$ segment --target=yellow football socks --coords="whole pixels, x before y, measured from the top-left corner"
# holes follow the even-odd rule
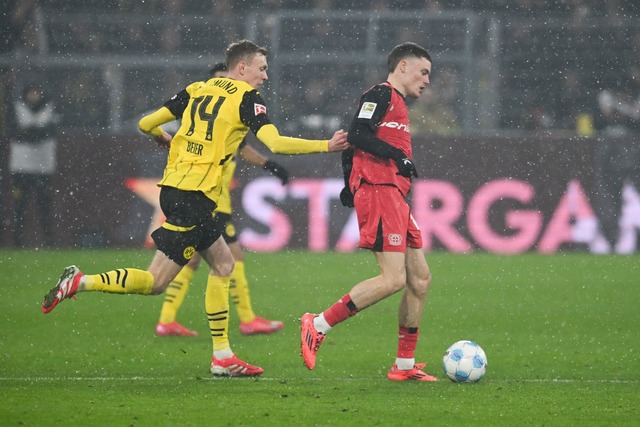
[[[243,261],[236,261],[234,269],[231,276],[230,290],[230,294],[237,311],[239,319],[241,323],[247,323],[253,321],[255,317],[255,314],[252,307],[248,284],[245,273],[245,265]]]
[[[208,278],[205,296],[205,306],[213,343],[213,348],[214,352],[229,350],[230,346],[228,337],[229,315],[229,289],[230,277],[221,277],[208,275]]]
[[[194,275],[194,271],[190,266],[185,266],[169,285],[166,291],[165,297],[160,314],[159,322],[163,324],[168,324],[174,322],[177,314],[184,300]]]
[[[125,268],[94,275],[86,275],[84,282],[80,290],[85,291],[99,291],[108,293],[129,294],[140,294],[147,295],[152,292],[154,285],[154,277],[150,272],[143,270],[131,268]]]

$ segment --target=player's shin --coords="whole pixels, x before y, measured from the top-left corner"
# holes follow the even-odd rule
[[[138,269],[130,268],[124,268],[93,275],[86,275],[85,280],[79,291],[97,291],[109,293],[128,294],[138,294],[147,295],[151,294],[154,287],[154,277],[150,272]]]
[[[219,358],[224,358],[223,354],[231,353],[228,336],[229,318],[229,289],[230,277],[222,277],[209,275],[207,285],[205,297],[205,306],[212,338],[214,354]]]
[[[255,314],[252,307],[248,284],[245,272],[245,266],[243,261],[236,261],[231,277],[230,292],[233,302],[235,305],[241,323],[247,323],[253,321],[255,317]]]
[[[168,324],[174,322],[177,314],[183,302],[194,275],[194,270],[188,266],[185,266],[176,277],[168,286],[162,308],[161,310],[159,322],[163,324]]]

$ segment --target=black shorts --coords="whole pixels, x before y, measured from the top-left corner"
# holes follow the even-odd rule
[[[222,230],[222,235],[226,243],[229,244],[234,243],[238,241],[238,235],[237,237],[235,226],[231,220],[232,216],[229,214],[216,212],[214,216],[214,220],[218,229]]]
[[[214,219],[213,213],[217,205],[201,192],[180,190],[172,187],[161,187],[160,198],[160,206],[166,218],[165,223],[151,234],[157,248],[175,262],[182,266],[186,265],[196,252],[200,252],[210,247],[222,234],[222,229]]]

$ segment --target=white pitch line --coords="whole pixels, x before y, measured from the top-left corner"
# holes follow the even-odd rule
[[[640,380],[632,380],[610,379],[547,379],[525,379],[518,381],[533,383],[595,383],[626,384],[639,384]]]
[[[198,378],[192,377],[150,377],[134,376],[132,377],[0,377],[0,382],[20,381],[21,382],[44,382],[75,381],[79,382],[86,381],[96,382],[141,381],[161,382],[170,381],[209,381],[232,380],[235,378],[223,377],[202,377]],[[604,379],[573,379],[559,378],[557,379],[518,379],[496,380],[496,383],[504,382],[513,383],[521,382],[526,383],[573,384],[573,383],[596,384],[640,384],[640,380]],[[312,381],[341,381],[345,382],[368,381],[376,380],[376,378],[288,378],[263,377],[247,377],[238,379],[252,379],[258,381],[291,381],[295,380]],[[493,382],[490,378],[489,380],[483,382]],[[381,377],[380,380],[386,380]]]

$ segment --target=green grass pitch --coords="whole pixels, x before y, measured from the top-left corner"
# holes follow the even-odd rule
[[[163,298],[84,293],[75,300],[65,301],[47,316],[39,311],[43,295],[56,281],[64,266],[75,263],[86,273],[102,272],[117,267],[147,267],[153,253],[142,250],[61,251],[5,251],[0,251],[0,425],[5,426],[405,426],[429,425],[503,426],[617,426],[638,424],[640,399],[640,256],[598,256],[580,253],[549,256],[534,254],[511,256],[435,253],[427,255],[434,278],[421,329],[416,360],[428,362],[427,371],[441,378],[437,383],[389,382],[385,375],[395,357],[398,294],[372,307],[333,329],[320,350],[315,371],[306,370],[299,354],[299,317],[306,311],[317,312],[335,301],[358,281],[378,274],[373,256],[365,251],[351,254],[290,252],[245,255],[254,308],[259,315],[284,321],[286,327],[276,335],[242,337],[233,308],[230,335],[233,349],[240,357],[265,369],[264,375],[256,379],[213,379],[208,372],[212,347],[204,310],[205,267],[198,270],[178,320],[200,332],[197,338],[157,338],[153,332]],[[441,368],[442,353],[451,343],[461,339],[476,340],[488,355],[487,376],[478,384],[455,384],[446,379]]]

